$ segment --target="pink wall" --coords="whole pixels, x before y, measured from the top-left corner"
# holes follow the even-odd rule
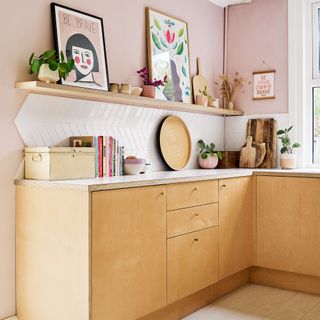
[[[230,7],[228,17],[229,21],[228,44],[228,60],[227,65],[229,74],[233,73],[237,71],[248,79],[252,80],[252,72],[261,70],[272,69],[276,69],[276,83],[275,88],[276,99],[255,101],[252,100],[252,85],[245,88],[245,93],[237,98],[236,105],[247,114],[255,114],[284,113],[288,112],[288,34],[287,30],[288,20],[288,9],[287,0],[253,0],[251,4],[239,5]],[[262,63],[265,61],[266,65]]]
[[[0,79],[0,106],[1,110],[0,125],[2,140],[0,151],[0,201],[1,205],[0,216],[0,319],[13,315],[15,311],[15,269],[14,248],[15,244],[14,225],[14,191],[13,180],[21,162],[23,146],[14,124],[14,119],[27,94],[14,89],[14,85],[17,80],[24,81],[32,78],[28,75],[27,65],[28,57],[33,50],[39,53],[52,46],[51,21],[49,6],[50,0],[32,0],[24,1],[12,0],[6,2],[6,10],[1,10],[0,17],[1,60],[6,62],[2,64]],[[188,21],[190,46],[191,71],[195,72],[195,60],[197,56],[202,57],[202,72],[212,84],[217,75],[222,72],[223,10],[211,4],[206,0],[161,0],[93,0],[89,2],[70,0],[65,0],[62,4],[101,16],[104,20],[110,80],[114,82],[128,82],[137,83],[136,70],[140,68],[146,64],[146,49],[144,7],[150,6]]]

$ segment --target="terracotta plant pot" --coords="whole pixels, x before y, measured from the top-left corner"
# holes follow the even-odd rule
[[[283,169],[295,169],[296,167],[296,154],[281,154],[280,157],[280,167]]]
[[[54,71],[50,70],[49,65],[47,64],[42,64],[39,70],[38,77],[39,80],[48,83],[55,83],[60,79],[58,70]]]
[[[198,105],[207,106],[208,104],[208,97],[203,95],[196,95],[196,104]]]
[[[152,85],[143,85],[142,90],[142,96],[151,98],[155,98],[156,91],[156,87]]]
[[[202,159],[200,154],[198,157],[198,163],[200,168],[205,169],[214,169],[218,164],[218,158],[217,154],[213,154],[215,155],[213,156],[208,155],[207,159]]]

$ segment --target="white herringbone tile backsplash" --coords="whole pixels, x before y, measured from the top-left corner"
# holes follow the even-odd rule
[[[147,108],[142,108],[130,106],[90,101],[48,96],[33,94],[29,94],[16,118],[15,122],[19,132],[26,146],[68,146],[70,136],[89,135],[110,135],[118,139],[125,147],[125,155],[133,155],[146,158],[152,165],[152,170],[161,170],[165,168],[160,158],[157,143],[157,131],[160,123],[167,115],[175,115],[180,117],[186,124],[191,135],[193,147],[192,156],[187,168],[195,168],[197,164],[196,159],[198,150],[196,144],[200,138],[216,144],[218,149],[222,149],[223,145],[224,125],[223,117],[204,115],[182,112],[171,112],[166,110]]]

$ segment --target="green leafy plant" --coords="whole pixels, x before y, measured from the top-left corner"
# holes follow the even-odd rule
[[[209,97],[207,90],[207,86],[205,86],[204,90],[201,91],[199,88],[199,93],[205,96]]]
[[[41,66],[44,64],[48,64],[50,70],[54,71],[59,70],[59,76],[65,80],[70,72],[71,72],[74,66],[74,59],[68,59],[66,61],[63,53],[61,50],[60,54],[55,50],[48,50],[44,52],[39,56],[35,56],[35,53],[32,53],[29,59],[30,72],[31,74],[35,73],[38,74]]]
[[[294,149],[300,147],[300,145],[299,143],[295,143],[291,144],[291,141],[289,136],[289,132],[292,130],[293,126],[291,126],[288,128],[279,130],[277,133],[278,137],[280,140],[282,144],[282,146],[281,151],[280,149],[281,154],[292,154]]]
[[[198,143],[198,145],[200,149],[200,155],[202,159],[207,159],[209,155],[210,156],[214,156],[215,154],[217,155],[219,160],[223,159],[222,158],[222,154],[220,151],[216,151],[215,149],[215,145],[214,143],[210,143],[210,145],[205,144],[203,140],[199,140]]]

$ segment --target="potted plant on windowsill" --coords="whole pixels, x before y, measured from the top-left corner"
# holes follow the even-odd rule
[[[205,144],[203,140],[199,140],[198,143],[199,149],[200,147],[200,152],[198,158],[198,163],[200,168],[207,169],[211,169],[215,168],[218,164],[218,161],[222,159],[222,154],[220,151],[216,151],[214,143],[210,143],[210,145]]]
[[[291,141],[289,136],[289,132],[292,130],[293,126],[291,126],[288,128],[279,130],[277,133],[278,137],[280,140],[282,144],[282,146],[280,150],[280,165],[282,169],[295,169],[296,167],[296,155],[294,152],[295,149],[300,147],[300,143],[295,143],[291,144]]]
[[[61,77],[65,80],[74,67],[74,60],[72,59],[65,60],[63,52],[61,50],[60,54],[55,50],[48,50],[44,52],[39,56],[35,56],[33,52],[29,59],[30,72],[31,74],[35,73],[38,74],[38,79],[45,82],[50,83],[56,83]]]
[[[137,71],[137,72],[143,80],[142,92],[141,95],[145,97],[154,98],[155,98],[156,92],[156,88],[163,85],[167,82],[167,75],[165,76],[163,80],[159,80],[155,79],[152,81],[149,77],[149,73],[146,66],[142,69]]]

